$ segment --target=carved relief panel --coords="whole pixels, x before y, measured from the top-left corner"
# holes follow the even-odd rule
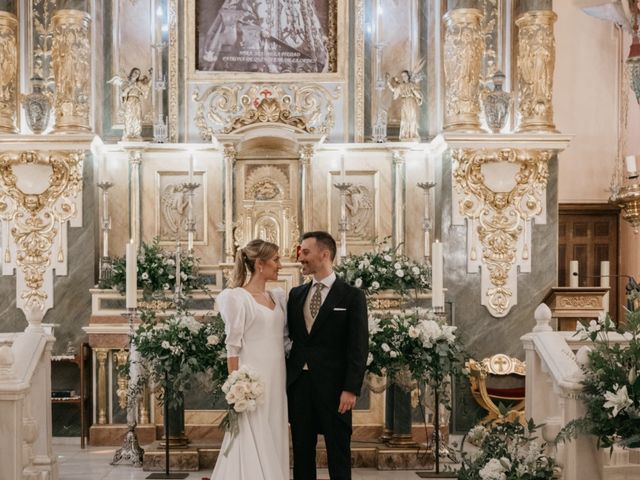
[[[252,239],[258,238],[278,244],[283,257],[295,258],[295,249],[300,235],[299,224],[298,198],[299,194],[297,161],[285,160],[239,160],[236,164],[235,202],[236,218],[234,233],[235,245],[242,246]]]
[[[371,245],[379,236],[380,226],[379,215],[380,211],[379,204],[379,171],[349,171],[345,178],[351,185],[346,191],[345,201],[348,226],[347,239],[348,243],[354,245]],[[327,222],[332,231],[338,232],[340,217],[340,193],[333,185],[340,181],[340,171],[333,171],[329,173],[327,188],[327,197],[331,199],[329,209],[327,209],[328,218]]]

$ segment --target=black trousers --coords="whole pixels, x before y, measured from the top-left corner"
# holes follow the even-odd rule
[[[350,448],[351,432],[351,411],[344,415],[338,413],[336,403],[335,410],[323,402],[321,396],[312,383],[310,374],[306,371],[289,387],[288,394],[289,416],[292,437],[294,472],[294,480],[316,480],[316,447],[318,434],[324,435],[327,452],[330,480],[351,480],[351,452]]]

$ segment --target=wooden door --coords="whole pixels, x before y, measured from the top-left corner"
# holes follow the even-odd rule
[[[595,287],[600,286],[600,261],[610,261],[610,287],[609,310],[614,320],[618,319],[621,301],[619,297],[621,283],[618,276],[619,228],[619,209],[606,204],[559,204],[559,211],[558,282],[558,286],[569,286],[569,262],[576,259],[579,263],[579,287]]]

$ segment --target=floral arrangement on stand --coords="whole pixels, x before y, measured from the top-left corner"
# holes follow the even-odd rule
[[[457,474],[458,480],[547,480],[553,478],[554,474],[555,461],[552,457],[546,454],[546,445],[538,442],[535,432],[539,427],[530,419],[526,427],[521,424],[516,419],[511,422],[503,422],[494,424],[487,427],[479,425],[470,430],[466,437],[472,445],[479,449],[474,452],[461,452],[462,462]]]
[[[624,330],[619,331],[629,343],[625,344],[611,342],[610,332],[615,332],[616,328],[608,314],[601,315],[597,321],[592,320],[588,326],[579,325],[576,334],[593,343],[587,355],[578,353],[578,360],[581,364],[584,373],[582,397],[586,407],[586,413],[584,417],[568,423],[559,436],[559,440],[571,438],[580,433],[588,433],[597,437],[599,447],[607,448],[616,445],[631,447],[640,447],[640,382],[637,377],[640,367],[640,311],[628,312]]]
[[[403,294],[410,290],[427,290],[431,288],[431,269],[428,265],[417,262],[404,255],[398,253],[398,246],[394,249],[385,242],[377,245],[374,251],[358,255],[351,255],[344,258],[335,270],[337,275],[348,283],[364,290],[365,294],[370,295],[383,290],[394,290]]]
[[[148,297],[156,293],[169,294],[175,290],[176,280],[176,252],[167,252],[160,248],[159,240],[156,236],[151,244],[142,242],[137,257],[137,285],[143,290],[143,294]],[[199,259],[192,254],[182,252],[180,259],[181,292],[188,295],[193,290],[205,288],[205,280],[198,275]],[[126,288],[126,263],[124,258],[114,258],[113,263],[113,271],[109,283],[100,285],[103,288],[113,288],[124,294]]]
[[[378,376],[386,376],[402,387],[410,389],[413,381],[424,382],[433,388],[439,385],[441,403],[450,408],[450,400],[447,387],[453,378],[466,374],[465,363],[467,356],[462,347],[460,340],[455,334],[457,327],[446,325],[442,317],[427,309],[416,309],[397,314],[374,315],[369,318],[369,353],[367,363],[368,372]]]
[[[204,373],[210,382],[210,389],[217,390],[227,378],[226,351],[224,340],[224,322],[219,314],[202,322],[195,319],[193,315],[185,311],[179,311],[166,317],[157,317],[153,311],[142,311],[141,322],[133,335],[133,343],[141,359],[141,374],[138,378],[137,387],[140,388],[149,382],[153,385],[163,386],[167,377],[172,388],[158,392],[160,402],[168,401],[170,406],[179,407],[182,402],[182,395],[189,386],[195,374]]]

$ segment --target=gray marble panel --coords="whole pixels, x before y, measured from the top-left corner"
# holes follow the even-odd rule
[[[534,225],[532,233],[532,272],[518,274],[518,303],[505,318],[493,318],[484,307],[480,305],[480,273],[466,273],[466,226],[452,225],[451,162],[446,158],[438,175],[437,211],[440,217],[437,235],[445,244],[444,286],[447,290],[447,299],[452,303],[454,324],[459,327],[459,331],[471,356],[477,360],[496,353],[504,353],[523,359],[525,354],[519,337],[531,330],[535,324],[533,315],[536,307],[540,304],[551,288],[557,284],[557,255],[558,233],[557,181],[558,175],[557,156],[550,162],[547,192],[547,223],[543,225]],[[474,408],[467,384],[458,388],[454,414],[456,430],[464,429],[472,423]]]

